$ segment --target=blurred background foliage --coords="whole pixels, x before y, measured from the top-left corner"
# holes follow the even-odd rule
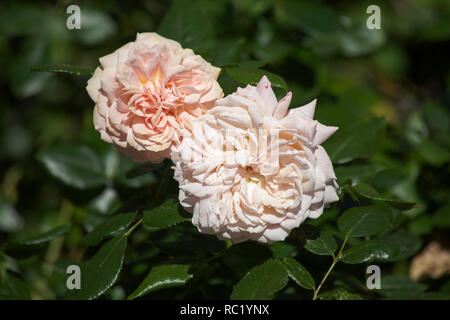
[[[82,236],[100,224],[121,205],[127,210],[152,196],[161,171],[156,170],[134,179],[126,179],[125,175],[135,165],[102,142],[92,123],[93,104],[84,90],[88,77],[32,72],[29,67],[46,64],[68,64],[94,69],[100,58],[135,38],[137,32],[157,31],[171,36],[215,64],[229,69],[219,77],[226,94],[240,85],[233,76],[233,63],[254,60],[261,61],[264,69],[283,78],[293,95],[292,107],[299,106],[317,98],[316,120],[341,128],[326,146],[334,161],[341,189],[349,188],[361,182],[368,182],[383,194],[418,203],[413,209],[402,212],[393,209],[395,224],[415,239],[415,248],[409,256],[396,262],[380,263],[386,290],[372,292],[365,289],[366,264],[339,264],[325,285],[323,298],[345,298],[343,289],[365,298],[438,298],[450,294],[449,255],[450,199],[449,195],[450,15],[450,2],[435,0],[356,1],[230,0],[163,1],[3,1],[0,5],[0,106],[0,267],[2,298],[62,299],[66,294],[66,266],[86,259],[94,253],[96,247],[87,248],[79,243]],[[318,282],[330,263],[329,257],[313,255],[298,245],[294,237],[271,246],[247,243],[234,246],[218,258],[214,255],[230,244],[200,234],[189,224],[181,224],[171,229],[141,229],[130,240],[120,281],[107,291],[103,299],[122,299],[131,294],[154,264],[196,260],[192,267],[197,271],[183,290],[169,289],[150,294],[145,298],[228,298],[236,282],[251,268],[269,258],[296,257]],[[326,210],[321,218],[310,222],[339,238],[335,223],[339,213],[359,201],[343,190],[341,205]],[[352,147],[342,150],[347,131],[353,131],[362,136],[371,136],[371,143],[360,142],[371,159],[359,160],[352,156]],[[311,299],[311,292],[290,283],[275,296],[281,299]],[[68,30],[66,8],[72,4],[81,6],[82,30]],[[375,3],[381,7],[381,30],[368,30],[366,7]],[[59,160],[71,163],[68,169],[52,170]],[[175,192],[177,187],[170,179],[166,193]],[[276,93],[280,96],[285,93],[282,82]]]

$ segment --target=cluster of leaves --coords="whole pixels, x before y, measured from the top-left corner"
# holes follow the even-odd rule
[[[316,1],[236,1],[176,0],[170,5],[134,3],[127,18],[121,13],[126,4],[115,2],[116,6],[97,6],[81,3],[84,24],[80,32],[64,31],[64,10],[18,1],[6,2],[0,12],[0,42],[8,43],[7,55],[20,48],[14,61],[0,60],[1,65],[8,66],[8,78],[0,80],[9,86],[5,104],[15,104],[2,117],[1,166],[5,169],[0,200],[0,299],[46,298],[91,299],[231,298],[239,299],[449,299],[450,281],[444,274],[440,279],[415,282],[408,277],[411,258],[433,239],[445,240],[450,226],[450,205],[447,187],[450,151],[448,113],[441,105],[448,102],[448,74],[441,75],[443,61],[434,55],[438,68],[428,61],[428,69],[416,74],[408,68],[420,56],[421,44],[441,46],[448,39],[450,5],[415,2],[414,11],[397,11],[383,5],[383,29],[370,31],[365,25],[367,3],[335,6]],[[327,209],[319,219],[306,221],[285,241],[267,245],[251,242],[232,244],[198,232],[190,223],[190,215],[177,205],[177,188],[169,163],[136,165],[102,143],[92,126],[92,105],[83,87],[99,56],[109,53],[144,30],[157,32],[194,50],[222,69],[219,81],[225,92],[230,93],[238,86],[257,83],[263,74],[267,75],[280,96],[292,90],[294,107],[318,97],[317,119],[328,125],[337,125],[341,129],[324,145],[334,164],[338,180],[340,201]],[[382,269],[381,290],[368,290],[365,281],[368,264],[378,264]],[[68,265],[80,265],[82,290],[67,290]],[[64,74],[59,77],[47,72],[31,72],[30,69]]]

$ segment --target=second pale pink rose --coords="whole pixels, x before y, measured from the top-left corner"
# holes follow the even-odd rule
[[[221,239],[229,239],[236,243],[252,239],[261,242],[270,243],[283,240],[307,218],[317,218],[330,203],[338,200],[336,178],[331,161],[321,144],[335,132],[338,128],[326,126],[313,119],[316,101],[295,109],[288,109],[291,99],[291,92],[278,102],[267,78],[263,77],[257,87],[238,88],[236,92],[216,101],[215,107],[194,121],[193,134],[185,137],[181,144],[173,150],[172,156],[175,163],[175,178],[180,185],[179,199],[183,207],[188,211],[193,213],[192,222],[200,232],[217,235]]]

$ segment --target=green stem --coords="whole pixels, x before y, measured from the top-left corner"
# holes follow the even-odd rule
[[[126,238],[127,237],[143,222],[143,218],[140,218],[125,234]]]
[[[318,294],[321,288],[331,272],[337,263],[338,262],[339,262],[344,248],[348,239],[348,233],[345,237],[340,249],[336,257],[333,256],[333,261],[330,267],[321,281],[317,287],[314,291],[313,301],[314,299],[315,301],[318,297]]]

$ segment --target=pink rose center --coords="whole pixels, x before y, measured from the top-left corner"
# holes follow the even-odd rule
[[[120,100],[127,109],[130,118],[139,117],[143,118],[148,130],[164,131],[168,125],[179,128],[180,121],[177,120],[183,108],[183,103],[184,93],[177,89],[180,84],[179,78],[171,77],[165,77],[160,65],[154,71],[147,76],[143,76],[141,72],[136,72],[139,79],[139,86],[130,88],[123,85],[120,96]]]

